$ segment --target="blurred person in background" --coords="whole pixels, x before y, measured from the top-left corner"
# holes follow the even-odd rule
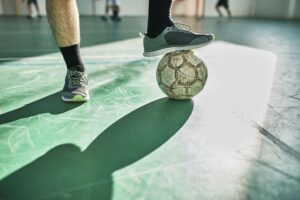
[[[107,21],[109,17],[109,11],[112,10],[112,14],[111,19],[115,21],[121,21],[121,19],[119,15],[120,11],[120,0],[106,0],[105,11],[105,15],[101,17],[102,20]]]
[[[27,10],[28,14],[27,18],[29,19],[33,19],[33,12],[32,7],[34,6],[36,10],[37,14],[37,16],[40,20],[42,16],[41,17],[40,11],[37,0],[27,0]],[[24,1],[25,0],[21,1],[24,2]]]
[[[229,8],[229,5],[228,0],[218,0],[218,1],[215,7],[217,12],[218,12],[219,16],[219,17],[223,17],[223,15],[220,9],[220,7],[224,7],[226,10],[228,17],[231,18],[232,16],[231,12]]]

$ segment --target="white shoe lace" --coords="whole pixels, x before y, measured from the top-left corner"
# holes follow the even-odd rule
[[[77,87],[81,85],[81,83],[86,84],[85,82],[83,73],[78,71],[69,71],[69,77],[70,85],[73,87]]]
[[[176,22],[172,22],[174,23],[173,27],[174,27],[181,30],[186,31],[192,32],[190,31],[192,30],[190,26],[181,22],[177,21],[174,21]]]
[[[172,23],[175,25],[171,26],[177,30],[187,32],[185,31],[192,32],[192,30],[190,26],[179,21],[176,21]],[[146,36],[146,33],[141,33],[140,31],[139,35],[143,38]]]

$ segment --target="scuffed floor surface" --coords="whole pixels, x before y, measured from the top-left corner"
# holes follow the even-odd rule
[[[209,19],[201,22],[189,21],[198,29],[203,27],[206,31],[219,32],[221,39],[244,45],[239,45],[219,41],[197,51],[196,54],[204,60],[208,67],[208,81],[202,93],[191,101],[182,102],[170,101],[164,97],[155,82],[155,68],[160,58],[145,59],[141,56],[142,48],[141,39],[134,39],[93,46],[86,44],[82,51],[83,56],[89,70],[91,101],[80,105],[66,104],[60,101],[60,93],[65,73],[62,60],[58,53],[43,52],[32,58],[14,59],[8,60],[12,55],[2,58],[0,80],[0,153],[0,199],[115,199],[238,199],[299,199],[300,191],[299,100],[299,63],[296,59],[300,52],[296,42],[281,40],[281,36],[275,34],[268,42],[246,36],[234,37],[235,33],[228,31],[240,26],[241,33],[254,26],[261,30],[261,35],[267,35],[268,30],[281,30],[280,22],[271,21],[245,20],[247,24],[236,21],[215,21]],[[289,23],[284,25],[290,31],[286,34],[292,38],[299,30]],[[244,46],[251,42],[252,48]]]

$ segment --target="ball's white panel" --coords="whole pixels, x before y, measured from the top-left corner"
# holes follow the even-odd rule
[[[180,54],[174,56],[171,54],[169,54],[169,60],[170,58],[169,63],[172,67],[177,67],[181,66],[184,62],[183,56],[184,55]]]
[[[158,65],[156,74],[157,76],[157,81],[159,86],[164,93],[171,98],[178,99],[189,99],[198,94],[203,88],[206,82],[207,76],[207,72],[206,67],[204,63],[201,59],[194,55],[193,51],[177,51],[165,55],[161,60]]]
[[[177,71],[177,77],[179,82],[183,84],[188,85],[188,86],[192,84],[197,77],[196,74],[196,70],[194,66],[188,65],[187,64],[183,64],[182,67],[180,67]]]
[[[175,70],[169,67],[167,67],[161,71],[160,76],[162,83],[166,85],[167,86],[171,87],[171,84],[175,82],[176,81],[175,76]]]

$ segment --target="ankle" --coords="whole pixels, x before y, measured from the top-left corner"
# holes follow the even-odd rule
[[[85,67],[82,61],[80,54],[79,44],[75,45],[73,45],[65,47],[60,47],[60,49],[66,64],[68,69],[71,69],[76,68],[76,70],[83,72],[85,71]]]

